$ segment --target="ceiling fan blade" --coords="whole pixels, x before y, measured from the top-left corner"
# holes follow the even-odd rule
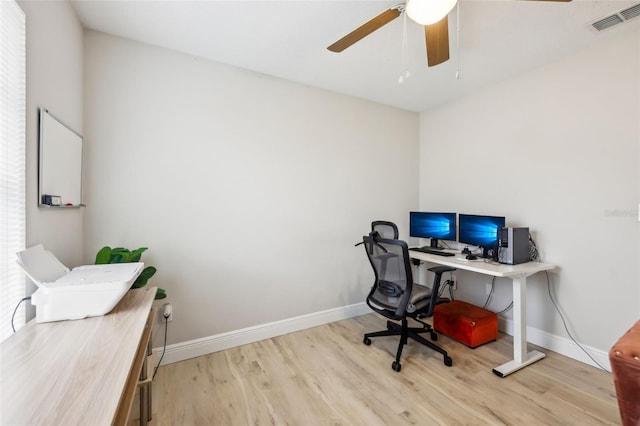
[[[425,35],[428,67],[431,67],[442,63],[449,60],[449,43],[448,20],[448,16],[445,16],[443,19],[434,24],[425,26]]]
[[[390,8],[367,22],[328,47],[327,49],[333,52],[340,52],[349,47],[368,35],[390,22],[399,16],[401,12],[396,8]]]

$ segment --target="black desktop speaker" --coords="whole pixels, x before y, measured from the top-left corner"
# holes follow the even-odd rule
[[[500,228],[498,231],[498,254],[497,258],[499,263],[514,265],[517,264],[529,262],[529,228]]]

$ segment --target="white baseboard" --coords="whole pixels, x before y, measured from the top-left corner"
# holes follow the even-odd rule
[[[547,332],[531,327],[527,327],[527,341],[531,343],[552,351],[557,353],[598,368],[604,367],[607,371],[611,372],[610,364],[608,356],[608,352],[582,344],[579,346],[574,341],[568,338],[551,334]],[[512,336],[514,332],[513,320],[499,317],[499,330]],[[595,363],[580,347],[582,346],[597,362],[600,366]]]
[[[292,318],[259,325],[171,345],[167,345],[161,365],[173,363],[231,348],[294,332],[341,320],[366,314],[373,311],[363,302],[355,304],[304,315]],[[162,348],[154,348],[153,352],[162,352]]]
[[[169,364],[262,340],[357,316],[364,315],[373,311],[363,302],[355,304],[255,326],[180,343],[168,345],[161,365]],[[583,352],[576,343],[567,338],[551,334],[535,328],[527,327],[527,340],[531,343],[581,362],[597,367],[599,366]],[[591,347],[582,345],[598,363],[610,371],[610,365],[607,352]],[[499,330],[513,336],[513,323],[511,319],[499,318]],[[154,352],[160,353],[163,348],[154,348]]]

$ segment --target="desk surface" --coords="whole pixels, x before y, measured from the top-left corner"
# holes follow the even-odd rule
[[[499,277],[509,277],[528,276],[542,271],[555,269],[555,265],[538,262],[529,262],[516,265],[507,265],[494,262],[488,262],[482,259],[471,261],[467,260],[464,255],[458,253],[454,256],[442,256],[410,250],[408,255],[412,258],[441,265],[454,267],[458,269],[471,271],[483,274]]]
[[[56,425],[87,424],[111,424],[118,412],[121,398],[134,362],[156,292],[156,287],[128,291],[113,311],[107,315],[79,320],[44,323],[31,322],[1,344],[1,404],[0,408],[2,424]]]

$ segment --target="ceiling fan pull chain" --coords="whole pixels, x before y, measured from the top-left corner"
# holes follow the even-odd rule
[[[409,78],[411,75],[407,65],[408,49],[407,21],[407,15],[405,12],[403,15],[403,31],[402,36],[401,65],[401,73],[398,79],[398,84],[403,84],[405,80]]]

